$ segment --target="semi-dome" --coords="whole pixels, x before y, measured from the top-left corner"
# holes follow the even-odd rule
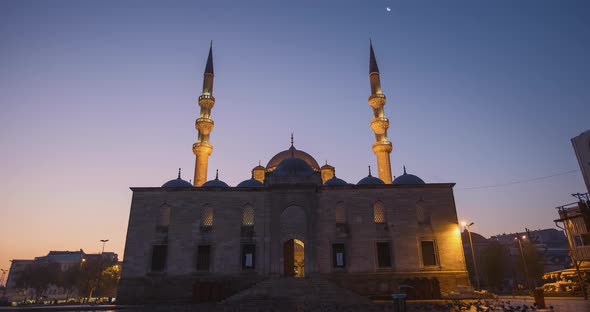
[[[407,174],[405,166],[404,167],[404,171],[403,175],[396,177],[392,183],[393,184],[407,184],[405,185],[411,184],[409,185],[425,184],[425,183],[422,179],[415,175],[411,174]]]
[[[281,161],[276,168],[272,173],[277,176],[289,176],[291,175],[305,177],[314,174],[314,169],[304,160],[300,158],[295,157],[291,157]]]
[[[194,186],[189,182],[182,179],[181,178],[181,169],[179,168],[178,176],[177,179],[174,179],[167,182],[162,185],[163,188],[191,188]]]
[[[368,176],[360,180],[357,184],[358,185],[377,185],[384,184],[384,182],[380,179],[376,177],[373,177],[371,174],[370,165],[369,167],[369,172]]]
[[[216,176],[214,180],[211,180],[204,183],[201,187],[229,187],[229,185],[222,181],[218,179],[218,170],[216,170]]]
[[[266,167],[266,171],[272,171],[284,160],[293,157],[303,160],[316,171],[320,171],[320,167],[316,160],[310,155],[304,151],[298,150],[294,147],[293,143],[293,139],[292,137],[291,147],[287,150],[280,152],[271,158]]]
[[[346,185],[350,185],[347,182],[334,176],[335,177],[333,177],[325,182],[324,185],[325,186],[333,186]]]
[[[236,186],[238,187],[264,187],[264,184],[257,180],[253,178],[243,181]]]

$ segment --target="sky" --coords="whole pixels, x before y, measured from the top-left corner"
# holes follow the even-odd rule
[[[377,166],[371,147],[374,137],[370,127],[372,112],[366,101],[370,93],[368,76],[369,38],[373,41],[387,103],[384,112],[390,120],[389,137],[395,147],[391,155],[392,175],[401,175],[403,166],[427,182],[454,182],[458,218],[475,222],[471,229],[486,236],[519,231],[555,227],[556,206],[574,202],[572,193],[587,192],[569,139],[590,128],[590,4],[586,1],[387,1],[383,0],[317,1],[22,1],[2,0],[0,10],[0,268],[9,269],[9,259],[29,259],[56,250],[79,250],[94,254],[102,249],[101,239],[109,239],[104,250],[123,253],[133,186],[158,186],[175,177],[180,167],[186,180],[193,178],[194,162],[192,147],[197,135],[194,125],[209,42],[213,40],[216,103],[211,117],[216,123],[210,139],[214,149],[209,161],[209,178],[219,169],[219,178],[232,186],[250,177],[250,169],[288,147],[292,131],[296,147],[336,167],[337,176],[353,184],[367,175],[367,165]]]

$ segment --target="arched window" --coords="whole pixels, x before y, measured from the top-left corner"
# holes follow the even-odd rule
[[[208,229],[212,228],[214,220],[214,216],[213,207],[209,206],[210,205],[206,205],[201,208],[201,228],[204,229]]]
[[[162,228],[167,227],[169,226],[170,222],[170,206],[166,204],[165,204],[160,207],[157,224],[157,226]]]
[[[424,206],[424,200],[420,199],[416,204],[417,223],[421,224],[429,224],[430,222],[430,216],[427,209]]]
[[[344,202],[338,202],[335,209],[335,216],[336,224],[346,224],[347,222],[346,208],[345,207]]]
[[[386,223],[385,211],[383,203],[380,201],[378,201],[374,203],[373,208],[374,218],[374,222],[377,224],[381,224]]]
[[[243,208],[242,219],[242,225],[245,226],[253,226],[255,221],[254,210],[254,209],[250,204],[246,204]]]

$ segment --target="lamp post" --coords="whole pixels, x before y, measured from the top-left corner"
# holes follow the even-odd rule
[[[515,238],[518,242],[519,249],[520,251],[521,257],[525,272],[525,276],[527,287],[527,289],[530,289],[530,284],[529,279],[528,268],[525,259],[522,247],[521,238],[516,233]],[[523,235],[522,237],[523,241],[526,237],[526,235]]]
[[[4,280],[5,276],[7,272],[7,270],[5,269],[0,269],[0,270],[2,273],[0,279],[0,286],[4,286],[5,288],[6,284]]]
[[[477,289],[481,289],[480,287],[480,283],[477,266],[476,259],[474,252],[474,250],[470,228],[471,225],[474,225],[474,222],[467,224],[467,222],[463,221],[462,224],[466,230],[467,230],[469,239],[471,252],[472,254],[472,258],[475,274],[476,279]]]
[[[100,242],[102,242],[102,250],[101,254],[105,253],[104,252],[104,249],[106,242],[110,241],[107,239],[101,239]]]

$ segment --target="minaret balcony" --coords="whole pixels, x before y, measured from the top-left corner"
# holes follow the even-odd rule
[[[198,118],[196,121],[195,126],[199,133],[206,135],[210,134],[214,127],[214,123],[212,119],[208,118]]]
[[[387,129],[389,128],[389,122],[388,118],[384,117],[376,117],[371,120],[371,128],[374,132],[376,134],[385,134]]]
[[[193,153],[198,156],[201,155],[205,156],[209,156],[212,153],[213,147],[210,143],[203,141],[201,142],[197,142],[193,144]]]
[[[373,142],[372,149],[375,154],[384,152],[386,153],[390,153],[392,150],[393,149],[392,144],[390,141],[386,140],[382,140],[382,141]]]
[[[368,101],[369,105],[374,109],[382,108],[385,105],[386,101],[386,97],[385,95],[381,93],[376,93],[378,94],[371,94],[373,95],[369,96]]]
[[[215,103],[215,99],[212,95],[204,94],[202,95],[200,95],[198,100],[199,106],[209,109],[213,108],[213,107]]]

